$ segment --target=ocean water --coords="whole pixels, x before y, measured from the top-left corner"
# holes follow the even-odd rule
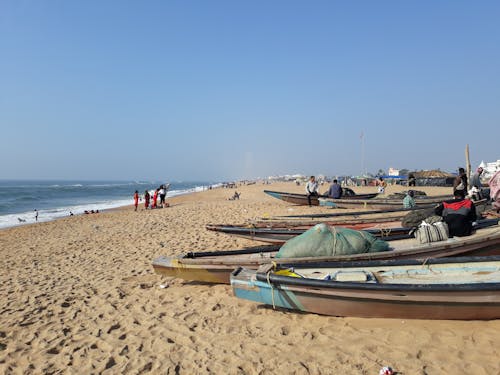
[[[86,210],[103,210],[133,204],[133,193],[138,190],[141,198],[145,190],[151,191],[168,182],[163,181],[33,181],[0,180],[0,229],[20,225],[35,223],[35,210],[38,210],[38,221],[48,221],[70,215],[71,211],[74,215],[82,214]],[[209,182],[170,182],[170,187],[167,193],[167,198],[178,195],[205,190],[210,186],[215,187],[220,184]]]

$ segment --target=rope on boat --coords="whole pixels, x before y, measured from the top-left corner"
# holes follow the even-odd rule
[[[330,229],[333,235],[333,249],[336,249],[337,235],[337,230],[335,226],[330,226]]]
[[[270,275],[271,271],[268,271],[266,275],[266,278],[269,286],[271,290],[272,303],[274,311],[276,309],[274,297],[274,289],[272,284],[270,280]]]

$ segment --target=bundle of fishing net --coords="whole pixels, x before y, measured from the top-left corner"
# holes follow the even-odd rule
[[[367,232],[340,227],[331,227],[323,223],[315,226],[302,234],[291,239],[282,246],[276,256],[278,258],[312,257],[345,255],[385,251],[389,250],[389,245],[386,241],[379,239]]]

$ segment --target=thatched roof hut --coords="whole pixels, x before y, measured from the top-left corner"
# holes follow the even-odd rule
[[[450,173],[445,172],[438,170],[427,170],[423,171],[413,172],[414,178],[441,178],[454,177],[454,175]]]
[[[428,171],[420,171],[412,172],[416,179],[416,185],[423,186],[453,186],[453,181],[456,175],[438,170],[430,170]]]

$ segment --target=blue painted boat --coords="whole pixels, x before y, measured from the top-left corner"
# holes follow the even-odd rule
[[[433,259],[424,261],[406,260],[330,263],[311,263],[265,264],[255,271],[240,267],[231,274],[230,282],[236,297],[279,308],[325,315],[363,317],[414,319],[440,319],[485,320],[500,318],[500,255],[491,257],[470,257]]]

